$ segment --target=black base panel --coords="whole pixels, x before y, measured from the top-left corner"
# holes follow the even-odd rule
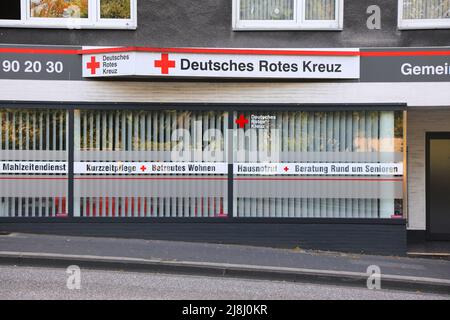
[[[402,224],[299,224],[273,223],[269,224],[257,223],[119,223],[95,223],[0,223],[0,232],[11,232],[78,236],[99,237],[105,237],[196,242],[244,245],[294,249],[293,248],[358,253],[405,256],[407,251],[407,237],[406,226]]]

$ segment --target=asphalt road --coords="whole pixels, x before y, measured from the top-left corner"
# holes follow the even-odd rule
[[[81,290],[69,290],[66,285],[69,276],[65,269],[51,268],[39,268],[8,266],[0,266],[0,299],[4,300],[13,299],[55,299],[59,300],[74,299],[189,299],[197,300],[206,299],[286,299],[385,299],[389,300],[404,299],[450,299],[450,296],[437,295],[427,293],[380,290],[375,291],[366,289],[297,283],[280,282],[191,276],[124,272],[95,270],[81,270]]]

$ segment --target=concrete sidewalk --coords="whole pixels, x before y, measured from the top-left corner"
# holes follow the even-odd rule
[[[366,287],[367,267],[374,265],[381,269],[382,277],[382,287],[389,288],[430,291],[450,294],[450,260],[376,256],[295,250],[289,250],[255,247],[198,243],[140,240],[56,236],[21,234],[0,235],[0,263],[5,264],[64,266],[77,263],[81,267],[173,273],[200,274],[280,280],[331,283],[338,283]]]

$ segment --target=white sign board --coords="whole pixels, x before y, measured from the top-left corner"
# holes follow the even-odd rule
[[[387,176],[399,176],[403,175],[403,163],[285,163],[238,163],[234,165],[234,174],[239,175],[288,175],[311,176],[323,175],[324,176],[346,176],[350,175],[355,176]]]
[[[150,175],[167,174],[190,175],[202,175],[206,174],[211,175],[219,175],[228,173],[228,165],[225,163],[212,163],[200,162],[196,163],[184,162],[114,162],[76,162],[74,165],[74,173],[79,174],[122,175]]]
[[[134,76],[163,77],[185,77],[190,78],[194,77],[213,78],[281,78],[304,79],[360,79],[360,59],[358,55],[316,54],[322,50],[325,54],[328,50],[323,49],[311,51],[311,56],[306,52],[298,55],[292,54],[278,54],[264,54],[264,50],[257,50],[258,54],[227,54],[225,48],[222,53],[200,53],[184,53],[136,52],[89,54],[83,55],[83,78],[101,77]],[[359,53],[357,49],[338,49],[342,51]]]

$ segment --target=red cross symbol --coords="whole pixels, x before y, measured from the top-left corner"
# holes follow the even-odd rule
[[[87,63],[87,69],[90,69],[91,73],[91,75],[95,75],[98,68],[100,68],[100,62],[97,62],[95,56],[92,56],[91,59],[91,61]]]
[[[140,168],[142,172],[145,172],[147,169],[148,168],[144,165],[143,164],[141,168]]]
[[[284,169],[285,172],[288,172],[289,170],[290,169],[286,166]]]
[[[245,117],[242,113],[238,119],[236,119],[235,123],[239,125],[240,128],[244,128],[247,123],[248,125],[249,120],[245,118]]]
[[[165,53],[163,54],[161,54],[161,60],[156,60],[154,64],[156,68],[161,68],[161,74],[169,74],[169,69],[171,68],[175,68],[176,64],[174,60],[169,60],[169,55]]]

